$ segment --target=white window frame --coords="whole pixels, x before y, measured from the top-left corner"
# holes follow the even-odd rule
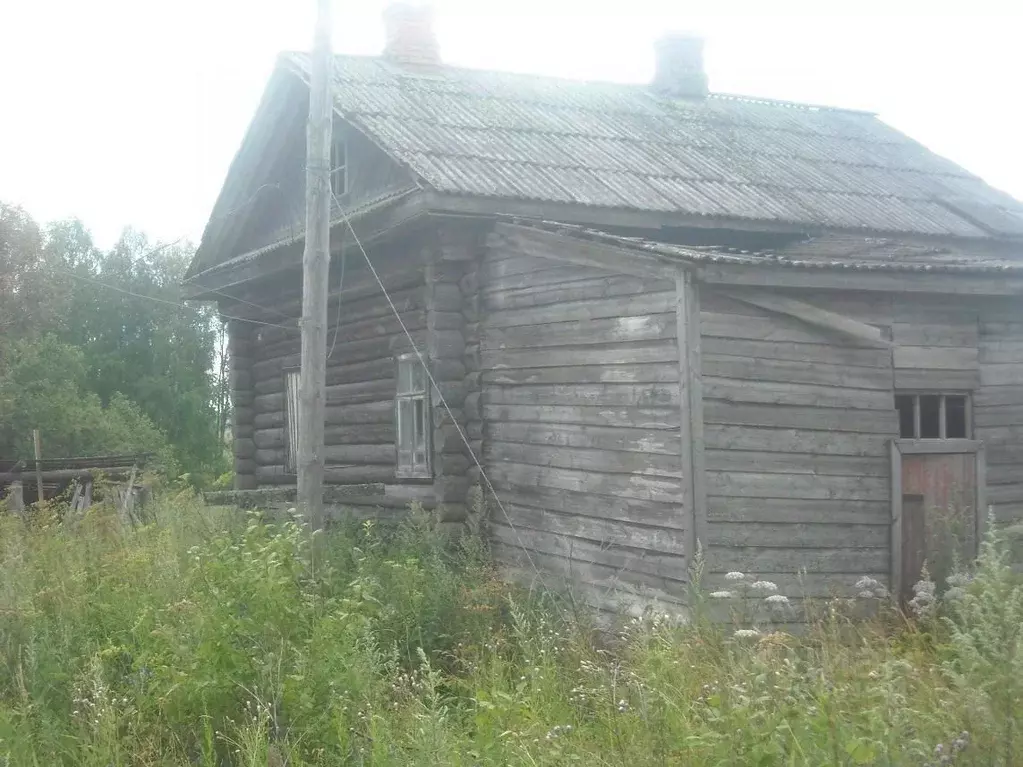
[[[395,434],[396,458],[396,477],[403,479],[432,479],[432,421],[430,403],[430,383],[419,357],[413,352],[396,357]]]
[[[297,475],[299,415],[300,368],[285,368],[283,372],[284,382],[284,417],[283,422],[284,430],[284,473],[290,475]]]
[[[348,145],[347,138],[342,127],[335,124],[332,136],[330,159],[330,188],[333,194],[339,198],[348,193],[349,189],[348,166]]]
[[[914,425],[914,433],[912,437],[902,437],[901,432],[901,418],[899,419],[900,427],[899,431],[900,439],[919,441],[938,441],[973,440],[973,410],[971,393],[967,391],[945,390],[895,390],[896,399],[903,396],[912,397],[913,403]],[[921,417],[920,398],[926,396],[936,396],[940,398],[939,405],[939,437],[921,437]],[[947,418],[946,401],[947,397],[962,397],[965,401],[965,437],[948,438],[947,433]]]

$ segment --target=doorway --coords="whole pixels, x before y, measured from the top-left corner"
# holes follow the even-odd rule
[[[921,578],[924,566],[940,592],[945,589],[945,580],[957,567],[971,562],[977,555],[985,518],[985,470],[983,445],[979,441],[963,439],[931,440],[896,439],[891,442],[892,487],[891,590],[903,604],[913,597],[913,587]]]

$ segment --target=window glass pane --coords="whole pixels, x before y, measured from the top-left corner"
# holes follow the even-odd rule
[[[293,473],[297,471],[299,391],[299,371],[287,371],[285,375],[285,473]]]
[[[425,449],[426,440],[425,403],[422,399],[414,400],[415,418],[415,447],[418,449]]]
[[[398,363],[398,377],[397,390],[399,394],[407,394],[413,392],[412,383],[412,360],[401,359]]]
[[[919,437],[923,439],[936,439],[940,437],[940,407],[941,399],[940,395],[920,395],[920,433]]]
[[[913,405],[914,397],[911,395],[898,395],[895,399],[895,406],[898,412],[899,422],[899,433],[901,438],[915,438]]]
[[[950,439],[968,438],[966,420],[966,396],[946,396],[945,400],[946,404],[946,436]]]
[[[398,419],[398,441],[400,450],[411,450],[414,444],[414,421],[413,404],[411,400],[407,399],[399,399],[397,411]]]
[[[425,371],[422,364],[416,359],[411,361],[412,375],[412,391],[417,392],[426,392],[426,378]]]

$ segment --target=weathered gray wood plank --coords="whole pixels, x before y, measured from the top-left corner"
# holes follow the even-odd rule
[[[680,609],[686,593],[685,582],[677,578],[668,578],[577,560],[571,560],[541,552],[530,551],[531,563],[518,548],[496,541],[493,547],[494,559],[500,563],[502,576],[512,582],[517,582],[528,588],[536,588],[539,583],[554,593],[568,592],[574,601],[604,612],[617,619],[624,615],[639,615],[655,604],[663,611],[667,605],[675,605]],[[540,575],[533,569],[533,565],[541,569]]]
[[[890,390],[876,390],[841,388],[820,385],[765,382],[761,381],[753,383],[730,379],[705,376],[703,380],[703,392],[706,399],[741,403],[783,405],[824,408],[839,408],[851,410],[869,410],[892,411],[894,401]]]
[[[1013,404],[1011,405],[979,407],[974,407],[974,425],[978,428],[993,426],[1006,426],[1023,425],[1023,404]]]
[[[495,384],[484,388],[480,401],[487,405],[561,405],[629,407],[673,407],[679,404],[680,395],[677,384],[568,384],[501,386]]]
[[[992,341],[986,340],[979,345],[979,359],[981,364],[987,363],[1002,364],[1023,364],[1023,339],[1014,341]]]
[[[682,467],[678,456],[658,454],[558,446],[554,447],[544,445],[511,443],[489,439],[484,444],[484,455],[489,463],[505,461],[534,465],[607,473],[619,473],[666,477],[682,479]]]
[[[538,486],[578,492],[643,499],[667,503],[678,503],[682,497],[678,480],[629,474],[598,474],[592,472],[503,462],[489,466],[488,472],[494,484],[502,483],[506,485],[524,487]]]
[[[894,409],[888,411],[876,410],[851,410],[840,408],[823,408],[760,404],[756,405],[743,405],[708,399],[704,405],[706,423],[830,431],[896,435],[898,430],[898,422]]]
[[[774,451],[780,453],[808,453],[820,455],[851,456],[887,456],[887,436],[881,435],[795,429],[763,428],[740,426],[714,425],[705,429],[705,443],[708,450]]]
[[[843,498],[825,499],[795,499],[749,498],[710,496],[708,500],[709,520],[724,522],[739,522],[784,523],[887,524],[890,520],[890,504],[888,500],[863,501]]]
[[[889,497],[889,483],[887,478],[820,475],[790,475],[774,473],[736,472],[724,473],[707,472],[707,495],[760,498],[826,499],[839,499],[874,501],[884,500]]]
[[[606,278],[609,273],[605,271],[575,265],[567,266],[560,262],[548,261],[552,268],[522,273],[512,274],[496,277],[488,277],[481,285],[481,292],[511,291],[531,288],[541,285],[564,285],[588,280]]]
[[[604,383],[668,383],[677,381],[678,375],[673,365],[666,363],[647,363],[645,364],[622,364],[607,366],[596,365],[588,366],[568,366],[544,368],[530,368],[487,370],[482,373],[483,384],[581,384]]]
[[[792,317],[807,324],[854,339],[861,344],[866,343],[872,346],[887,347],[891,345],[883,336],[879,328],[841,314],[789,297],[767,291],[743,292],[729,293],[730,297],[776,312]]]
[[[797,523],[776,524],[744,521],[740,522],[715,522],[709,523],[709,545],[714,546],[732,546],[778,548],[816,548],[821,549],[833,547],[885,548],[889,546],[889,526],[885,524]]]
[[[676,503],[665,503],[625,497],[601,496],[584,493],[547,488],[539,486],[523,487],[500,484],[498,490],[503,503],[508,503],[580,516],[591,516],[597,518],[682,530],[686,522],[681,507]],[[500,511],[495,511],[494,516],[501,517]]]
[[[896,322],[892,324],[893,339],[897,345],[911,347],[958,347],[970,348],[978,346],[979,336],[979,329],[976,322],[947,323],[947,317],[945,322]]]
[[[707,376],[755,381],[766,381],[782,383],[800,383],[828,385],[849,388],[880,389],[890,391],[892,386],[892,373],[884,368],[818,363],[811,364],[802,361],[747,358],[723,355],[704,354],[703,359],[703,373]]]
[[[893,363],[896,369],[903,368],[921,368],[935,370],[974,370],[979,366],[977,347],[967,348],[940,346],[923,347],[909,346],[896,346],[893,350]]]
[[[706,453],[706,466],[708,471],[728,472],[741,471],[764,473],[887,477],[889,470],[887,458],[881,454],[865,456],[830,455],[758,451],[720,450],[708,449]]]
[[[599,343],[621,343],[651,341],[675,338],[675,318],[673,314],[645,314],[641,315],[591,320],[581,320],[543,324],[514,326],[507,328],[484,328],[481,342],[487,349],[514,349],[581,345]]]
[[[327,381],[328,386],[346,383],[356,383],[366,381],[393,379],[395,372],[395,364],[392,356],[387,356],[382,358],[360,363],[350,364],[328,360]],[[284,388],[284,376],[282,370],[264,371],[264,377],[255,380],[254,388],[255,394],[268,394],[282,392]]]
[[[627,547],[643,551],[652,551],[665,554],[685,555],[684,534],[682,530],[624,522],[591,516],[565,514],[560,512],[507,503],[505,508],[517,527],[524,527],[539,531],[547,531],[553,535],[568,539],[579,538],[606,546]]]
[[[973,401],[975,408],[1023,404],[1023,383],[1000,386],[985,386],[973,393]]]
[[[785,360],[808,363],[877,367],[887,369],[891,367],[891,350],[857,348],[833,345],[764,341],[753,341],[708,337],[703,341],[703,354],[708,355],[727,355],[751,358]]]
[[[516,326],[608,318],[612,318],[665,313],[674,310],[675,295],[673,290],[662,292],[593,300],[569,301],[544,306],[492,311],[487,318],[487,328],[503,328]]]
[[[981,374],[978,370],[968,371],[928,369],[895,369],[895,385],[896,389],[913,390],[928,390],[965,391],[976,389],[981,385]]]
[[[656,277],[673,278],[676,267],[665,258],[657,255],[619,247],[598,241],[582,241],[574,237],[510,224],[498,223],[495,230],[511,250],[530,256],[539,256],[576,264],[586,267],[595,267],[608,270],[614,273]]]
[[[489,440],[537,445],[547,445],[561,447],[589,448],[619,451],[631,451],[647,454],[679,456],[679,443],[663,430],[656,430],[615,427],[584,426],[563,424],[553,428],[549,425],[540,423],[492,422],[485,425],[485,434]]]
[[[549,350],[499,350],[481,349],[481,356],[484,369],[512,369],[585,365],[610,365],[667,362],[676,362],[675,343],[664,341],[639,344],[566,347]]]
[[[642,295],[666,291],[668,285],[664,281],[644,279],[635,277],[607,277],[599,279],[594,279],[551,286],[539,285],[532,288],[510,291],[497,291],[485,293],[482,297],[486,307],[493,311],[522,309],[559,304],[564,302],[593,301],[625,296]]]
[[[1012,364],[986,364],[980,367],[980,386],[1023,386],[1023,361]]]
[[[860,548],[850,547],[817,549],[807,548],[790,548],[732,547],[716,547],[711,553],[716,571],[725,572],[734,570],[754,574],[762,572],[789,572],[795,574],[801,571],[812,573],[868,573],[887,572],[891,554],[887,548]]]
[[[680,418],[677,408],[651,408],[533,405],[484,405],[481,410],[485,421],[514,421],[605,426],[617,426],[647,429],[678,429]]]
[[[522,548],[561,558],[570,562],[589,562],[615,568],[625,573],[633,572],[658,577],[673,577],[679,581],[685,578],[685,560],[682,556],[626,547],[613,546],[607,547],[598,542],[569,536],[560,536],[518,525],[513,530],[505,523],[494,520],[490,534],[497,541],[512,548]]]

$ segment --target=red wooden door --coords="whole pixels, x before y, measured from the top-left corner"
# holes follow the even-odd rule
[[[945,579],[958,564],[970,562],[977,554],[978,511],[977,507],[978,453],[963,453],[902,454],[901,477],[902,505],[901,528],[901,570],[902,598],[912,598],[912,586],[919,581],[925,562],[930,577],[942,590],[945,586]]]

